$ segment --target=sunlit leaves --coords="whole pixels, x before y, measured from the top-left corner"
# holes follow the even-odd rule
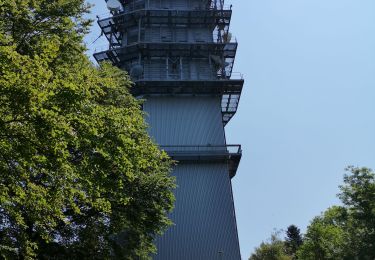
[[[174,180],[169,175],[171,163],[166,154],[159,151],[148,137],[139,102],[129,94],[130,82],[127,74],[105,63],[99,68],[94,66],[83,53],[82,34],[87,28],[87,22],[81,18],[87,8],[82,0],[48,1],[44,0],[0,1],[0,255],[7,258],[47,258],[52,256],[56,259],[107,259],[114,256],[125,259],[137,257],[146,257],[154,250],[153,241],[155,235],[163,231],[170,223],[165,214],[173,207],[173,194]]]
[[[338,197],[343,201],[343,206],[339,206],[332,207],[313,220],[307,230],[303,244],[298,253],[300,259],[375,259],[375,174],[371,169],[363,168],[350,167],[346,170],[350,173],[344,176],[344,185],[340,186],[341,192]]]

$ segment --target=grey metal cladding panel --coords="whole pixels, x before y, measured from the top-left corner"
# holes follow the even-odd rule
[[[169,228],[164,235],[157,239],[156,244],[158,248],[158,253],[152,259],[159,260],[215,260],[219,259],[226,260],[240,260],[240,255],[231,189],[231,184],[228,173],[226,164],[181,164],[176,167],[174,174],[177,179],[178,187],[175,192],[176,200],[175,209],[170,216],[175,225]]]
[[[160,42],[161,36],[160,30],[161,30],[160,26],[152,26],[154,27],[149,27],[145,29],[145,40],[148,42]]]
[[[159,145],[225,145],[225,136],[222,121],[220,97],[189,96],[179,97],[146,97],[146,101],[144,105],[144,109],[148,114],[146,120],[149,124],[149,133]]]
[[[188,7],[188,1],[186,0],[173,0],[172,3],[173,9],[186,10]]]
[[[204,2],[206,1],[196,0],[190,0],[189,3],[190,1],[190,5],[191,9],[199,9],[199,10],[203,8],[204,6],[205,8],[205,4]]]
[[[209,28],[190,28],[188,31],[189,37],[189,41],[192,42],[213,42],[212,31],[211,32]]]
[[[186,10],[189,6],[189,1],[187,0],[158,0],[160,1],[153,0],[155,1],[150,1],[150,3],[153,2],[156,2],[151,5],[158,8],[167,9]],[[157,3],[161,2],[160,3],[160,4]]]
[[[193,43],[198,42],[213,42],[212,30],[208,28],[173,28],[167,27],[154,26],[145,28],[145,34],[144,38],[146,42],[189,42]],[[139,35],[134,35],[133,32],[134,37],[133,38],[137,39]],[[135,26],[134,29],[138,29]]]

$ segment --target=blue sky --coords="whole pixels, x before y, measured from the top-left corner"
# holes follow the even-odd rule
[[[349,165],[375,167],[375,1],[371,0],[245,0],[241,1],[226,1],[227,5],[233,4],[233,15],[231,30],[239,45],[234,71],[243,73],[246,81],[237,114],[226,127],[227,143],[243,144],[243,155],[237,175],[233,180],[233,188],[242,257],[246,260],[256,245],[268,238],[274,229],[284,229],[291,224],[297,225],[304,231],[312,218],[330,206],[339,203],[337,198],[345,167]],[[103,37],[93,44],[94,39],[101,35],[95,23],[92,33],[86,38],[90,54],[96,49],[102,49],[106,42]],[[103,0],[91,0],[96,6],[93,10],[93,17],[108,13]]]

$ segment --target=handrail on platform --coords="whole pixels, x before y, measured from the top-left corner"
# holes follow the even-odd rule
[[[241,145],[237,144],[233,144],[235,145],[161,145],[160,148],[168,153],[168,152],[173,153],[209,153],[213,152],[214,153],[223,152],[227,154],[242,154],[242,150]]]

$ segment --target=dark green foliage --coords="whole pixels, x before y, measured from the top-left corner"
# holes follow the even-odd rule
[[[344,205],[341,207],[333,207],[329,209],[320,216],[314,218],[307,230],[303,244],[297,254],[302,259],[366,259],[371,260],[375,259],[375,174],[371,169],[365,168],[360,168],[350,167],[346,170],[350,173],[344,176],[344,185],[340,186],[341,192],[339,196]]]
[[[290,225],[287,229],[286,233],[285,244],[288,254],[294,256],[299,248],[303,243],[302,236],[298,227],[294,225]]]
[[[351,173],[344,176],[344,185],[340,186],[341,192],[339,196],[348,212],[349,220],[347,231],[351,236],[351,243],[355,243],[355,253],[362,259],[375,259],[375,174],[371,169],[365,168],[360,168],[350,167],[346,170]]]
[[[269,242],[262,242],[260,246],[256,248],[254,253],[250,256],[249,260],[291,260],[292,258],[288,253],[287,255],[285,242],[281,240],[278,236],[279,232],[275,232],[277,233],[272,234]]]
[[[272,234],[271,243],[263,243],[257,248],[255,253],[249,258],[252,260],[285,259],[284,251],[292,259],[317,260],[315,259],[349,260],[355,259],[362,260],[375,260],[375,174],[371,169],[365,168],[348,167],[346,170],[350,172],[344,176],[344,185],[340,186],[341,192],[338,196],[343,201],[343,206],[334,206],[328,209],[323,213],[313,219],[307,229],[306,233],[302,239],[298,228],[294,225],[288,226],[287,235],[284,242]]]
[[[310,225],[304,238],[304,243],[297,252],[299,259],[345,259],[345,249],[347,242],[344,227],[347,217],[345,208],[339,207],[332,207],[320,216],[314,218]]]
[[[171,162],[165,153],[160,151],[148,137],[139,102],[129,94],[130,82],[125,73],[105,63],[99,68],[95,67],[84,54],[85,48],[82,44],[82,38],[89,23],[82,18],[88,7],[80,0],[60,0],[56,1],[38,0],[0,0],[0,258],[16,259],[122,259],[147,258],[155,249],[153,242],[155,235],[160,233],[171,223],[165,214],[172,209],[174,181],[169,175]]]

